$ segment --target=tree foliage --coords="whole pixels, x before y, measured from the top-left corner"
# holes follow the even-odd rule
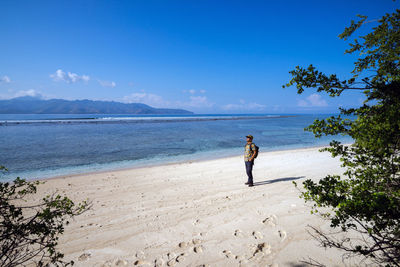
[[[58,238],[64,231],[64,225],[69,223],[67,219],[80,214],[87,210],[90,206],[88,202],[83,202],[76,205],[67,197],[59,195],[48,195],[35,204],[26,204],[26,198],[36,193],[38,184],[44,183],[38,181],[30,182],[17,178],[13,183],[5,182],[0,182],[0,245],[1,249],[0,256],[0,266],[23,266],[32,262],[37,266],[48,266],[50,263],[56,266],[73,264],[73,262],[65,262],[62,260],[64,255],[57,250]],[[0,170],[7,170],[2,166],[0,166]]]
[[[317,136],[342,134],[350,136],[355,142],[349,146],[333,140],[329,147],[321,150],[328,151],[335,157],[339,157],[345,170],[343,177],[336,175],[329,175],[317,182],[310,180],[303,182],[304,190],[301,194],[305,201],[313,203],[313,213],[317,213],[330,220],[331,226],[356,238],[341,238],[314,228],[315,235],[324,247],[334,247],[344,250],[350,255],[360,255],[380,265],[393,266],[400,266],[400,64],[400,12],[398,8],[394,13],[384,15],[380,20],[368,21],[366,16],[358,15],[358,21],[351,23],[339,37],[345,41],[353,38],[346,53],[358,53],[359,57],[349,79],[339,79],[335,74],[327,75],[319,71],[312,65],[307,68],[297,67],[291,72],[292,78],[284,87],[295,85],[300,95],[307,88],[316,88],[318,92],[326,92],[332,97],[339,97],[345,90],[361,90],[365,97],[365,101],[360,107],[347,109],[340,108],[340,115],[316,121],[305,129]],[[354,36],[357,31],[368,23],[374,23],[375,27],[365,36]]]

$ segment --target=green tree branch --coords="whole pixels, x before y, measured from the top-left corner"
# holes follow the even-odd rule
[[[354,144],[345,145],[333,140],[328,148],[321,150],[330,152],[333,157],[339,157],[345,170],[344,175],[329,175],[316,182],[307,179],[303,184],[304,188],[300,195],[305,201],[313,203],[311,212],[330,220],[332,229],[339,229],[343,233],[348,233],[355,238],[335,238],[335,234],[327,233],[313,227],[314,236],[325,247],[337,247],[349,255],[360,255],[380,265],[400,266],[400,72],[399,68],[400,50],[400,9],[391,14],[387,14],[378,20],[366,21],[367,17],[359,15],[359,20],[350,24],[339,37],[346,41],[355,34],[359,28],[368,23],[379,23],[369,34],[354,39],[346,53],[359,53],[359,57],[351,74],[351,79],[341,81],[335,74],[327,75],[319,71],[312,65],[305,69],[298,66],[291,72],[292,78],[284,87],[295,86],[300,95],[306,88],[316,88],[318,92],[326,92],[332,97],[339,97],[344,90],[362,90],[366,100],[361,107],[349,109],[340,109],[340,115],[318,120],[305,129],[314,133],[317,138],[326,135],[334,136],[340,134],[352,137]],[[372,71],[374,75],[364,76],[365,71]]]

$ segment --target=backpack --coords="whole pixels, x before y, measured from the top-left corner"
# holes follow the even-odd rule
[[[257,158],[259,150],[259,147],[253,143],[252,144],[254,144],[255,148],[255,154],[254,159]],[[251,149],[251,145],[250,146],[250,151]]]

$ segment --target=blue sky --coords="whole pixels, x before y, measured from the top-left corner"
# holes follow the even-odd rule
[[[340,1],[151,1],[31,1],[1,0],[0,5],[0,26],[1,30],[0,55],[0,98],[3,99],[26,95],[32,95],[47,98],[109,100],[125,102],[140,102],[156,107],[182,108],[199,113],[308,113],[335,112],[339,106],[358,105],[364,98],[357,92],[344,93],[342,97],[333,99],[324,94],[316,94],[312,89],[299,96],[294,88],[282,89],[282,85],[290,80],[289,71],[298,65],[305,66],[312,64],[327,73],[335,73],[344,78],[348,77],[357,55],[343,54],[348,44],[337,37],[357,14],[364,14],[373,19],[399,8],[399,2],[388,0]]]

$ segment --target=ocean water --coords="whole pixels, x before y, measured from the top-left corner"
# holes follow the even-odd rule
[[[116,115],[28,115],[24,114],[12,115],[0,115],[0,164],[8,168],[8,172],[0,176],[1,181],[12,180],[16,178],[34,179],[89,172],[188,161],[209,159],[242,154],[246,135],[252,134],[261,152],[328,145],[333,137],[314,138],[313,134],[302,130],[317,118],[324,118],[330,115],[214,115],[148,116]],[[351,143],[350,137],[336,136],[335,140]]]

